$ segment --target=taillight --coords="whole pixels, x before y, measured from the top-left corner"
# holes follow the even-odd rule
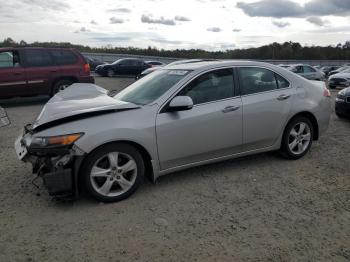
[[[87,62],[85,65],[84,63],[84,72],[88,74],[90,73],[90,66]]]
[[[331,97],[331,93],[330,93],[329,89],[325,88],[323,94],[324,97]]]

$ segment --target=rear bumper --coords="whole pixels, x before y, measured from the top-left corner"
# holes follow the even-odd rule
[[[95,80],[93,76],[81,76],[80,78],[79,76],[78,82],[83,83],[90,83],[94,84],[95,82]]]

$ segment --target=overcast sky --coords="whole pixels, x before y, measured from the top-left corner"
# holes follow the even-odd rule
[[[350,0],[173,0],[44,0],[0,0],[0,38],[10,37],[17,41],[24,40],[28,42],[39,41],[49,41],[66,42],[95,46],[103,46],[107,45],[145,47],[151,46],[168,49],[183,48],[200,48],[208,50],[223,50],[228,49],[254,47],[273,42],[293,41],[311,45],[335,45],[350,40]]]

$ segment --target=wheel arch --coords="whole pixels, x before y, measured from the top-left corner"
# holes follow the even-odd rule
[[[50,94],[53,94],[55,86],[58,82],[64,80],[68,80],[74,83],[77,83],[78,81],[78,79],[76,77],[72,76],[61,76],[59,77],[58,77],[55,79],[54,80],[52,83],[50,92],[52,93]]]
[[[138,150],[142,157],[144,161],[145,167],[145,174],[146,178],[150,180],[152,182],[154,182],[155,177],[151,154],[148,151],[145,147],[140,144],[133,141],[125,140],[117,140],[115,141],[110,141],[102,144],[98,146],[85,155],[80,168],[84,165],[84,162],[88,155],[89,155],[95,151],[107,145],[121,143],[130,145],[134,147]],[[79,178],[81,175],[79,171]]]

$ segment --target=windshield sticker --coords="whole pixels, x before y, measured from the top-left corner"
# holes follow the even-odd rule
[[[169,75],[177,75],[182,76],[187,74],[188,72],[189,71],[181,70],[171,70],[173,71],[169,71],[168,74]]]

